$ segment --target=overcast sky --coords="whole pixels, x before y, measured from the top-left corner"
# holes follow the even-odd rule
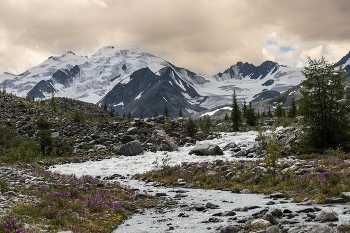
[[[305,65],[306,57],[310,56],[315,59],[325,56],[328,61],[336,62],[350,51],[350,0],[345,0],[0,0],[0,73],[6,71],[18,74],[42,62],[50,56],[62,54],[69,50],[79,55],[90,56],[103,46],[110,45],[120,48],[135,46],[142,50],[161,57],[175,65],[187,68],[197,73],[213,74],[222,71],[239,61],[252,63],[258,65],[268,59],[282,64],[296,66]]]

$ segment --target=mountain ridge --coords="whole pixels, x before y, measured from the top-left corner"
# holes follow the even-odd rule
[[[110,107],[116,106],[115,110],[124,111],[118,104],[125,101],[120,95],[111,93],[112,90],[121,90],[122,84],[135,93],[128,94],[134,98],[127,98],[131,107],[126,108],[139,114],[141,109],[149,102],[155,103],[148,108],[160,113],[166,104],[164,98],[169,100],[168,104],[173,117],[180,107],[187,115],[197,111],[231,103],[233,90],[235,90],[239,101],[247,100],[246,102],[262,100],[273,97],[299,84],[304,78],[301,72],[303,68],[283,66],[273,61],[265,61],[258,66],[247,62],[238,62],[222,72],[212,75],[200,75],[185,68],[178,67],[162,58],[143,51],[136,47],[132,47],[123,49],[112,46],[103,46],[90,57],[79,56],[70,51],[58,56],[51,56],[43,62],[18,75],[7,73],[0,74],[0,86],[4,87],[8,93],[33,99],[49,99],[53,94],[57,97],[66,97],[101,105],[106,101]],[[148,67],[148,77],[156,76],[169,82],[161,82],[162,86],[158,89],[161,93],[149,89],[141,91],[141,78],[135,78],[135,74],[143,74],[139,71]],[[343,64],[346,70],[350,71],[350,52],[335,64]],[[152,78],[146,78],[148,87],[157,84]],[[129,82],[131,76],[140,83]],[[170,98],[169,93],[177,96]],[[154,102],[157,96],[159,103]],[[148,95],[148,100],[142,99]]]

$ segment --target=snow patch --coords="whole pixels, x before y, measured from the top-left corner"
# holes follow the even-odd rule
[[[113,105],[114,107],[117,106],[124,106],[124,104],[125,103],[121,102],[115,105]]]
[[[210,116],[211,116],[215,114],[217,112],[221,110],[227,110],[231,111],[232,109],[232,107],[222,107],[224,108],[217,109],[213,111],[202,114],[200,117],[207,116],[205,115]]]

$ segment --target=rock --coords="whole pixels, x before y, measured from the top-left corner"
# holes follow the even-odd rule
[[[228,143],[223,149],[223,151],[233,151],[233,149],[237,147],[236,143],[232,142]]]
[[[235,208],[234,210],[237,211],[246,211],[254,209],[261,208],[260,206],[248,205],[247,206]]]
[[[238,157],[243,157],[248,155],[248,151],[246,150],[241,150],[239,151],[233,156]]]
[[[312,228],[309,232],[310,233],[335,233],[338,231],[336,231],[331,228],[327,226],[316,226]]]
[[[195,210],[200,211],[202,211],[206,209],[206,207],[202,204],[195,204],[194,206]]]
[[[346,201],[346,199],[339,197],[341,198],[337,198],[331,197],[333,198],[326,198],[326,201],[324,202],[329,203],[345,203]]]
[[[175,195],[175,198],[181,198],[189,196],[188,195],[180,193],[179,193]]]
[[[266,213],[263,217],[262,219],[269,221],[272,225],[277,225],[278,223],[274,217],[273,217],[271,213]]]
[[[258,219],[254,220],[249,224],[253,227],[268,227],[272,225],[269,221],[262,219]]]
[[[177,151],[179,147],[178,146],[172,138],[168,135],[166,133],[164,130],[154,130],[151,136],[145,143],[152,143],[152,151]]]
[[[279,233],[280,231],[279,227],[277,226],[272,226],[266,229],[266,233]]]
[[[189,215],[184,213],[181,213],[177,216],[180,217],[184,217],[182,218],[189,217]]]
[[[121,140],[122,143],[125,144],[127,143],[135,140],[133,136],[129,135],[124,135]]]
[[[320,213],[316,215],[315,221],[325,222],[332,221],[339,221],[337,213],[334,212],[332,208],[328,207],[326,207],[322,209]]]
[[[306,208],[296,211],[298,213],[306,213],[315,212],[317,211],[313,208]]]
[[[221,233],[236,233],[240,232],[240,229],[238,227],[234,226],[230,225],[232,226],[227,226],[221,229],[220,232]]]
[[[252,192],[248,189],[243,189],[239,192],[242,194],[249,194]]]
[[[223,152],[218,145],[210,143],[204,143],[200,145],[199,145],[192,149],[189,153],[191,155],[193,154],[201,156],[206,155],[223,155]]]
[[[205,205],[206,208],[211,209],[218,209],[219,207],[219,206],[209,202]]]
[[[155,196],[158,197],[163,197],[168,195],[165,193],[156,193]]]
[[[280,198],[284,198],[284,194],[279,192],[277,192],[272,194],[271,193],[270,198],[278,198],[276,199]]]
[[[236,214],[236,212],[232,211],[227,211],[222,215],[225,216],[235,216]]]
[[[340,197],[345,199],[346,201],[350,201],[350,192],[342,192],[340,195]]]
[[[281,210],[275,207],[273,209],[269,211],[273,216],[280,217],[283,215]]]
[[[135,156],[141,153],[142,153],[143,149],[141,143],[139,141],[135,140],[127,143],[123,145],[119,148],[119,153],[120,155],[131,156]]]
[[[8,191],[4,193],[3,192],[3,196],[17,196],[16,192],[12,191]]]

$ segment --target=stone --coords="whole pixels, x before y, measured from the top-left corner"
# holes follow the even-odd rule
[[[194,206],[195,210],[200,211],[202,211],[206,209],[206,207],[202,204],[195,204]]]
[[[343,192],[340,194],[340,198],[342,198],[346,200],[346,201],[350,201],[350,192]]]
[[[266,229],[266,233],[279,233],[280,231],[279,227],[277,226],[272,226]]]
[[[172,138],[163,130],[153,130],[151,137],[144,143],[152,143],[152,151],[177,151],[179,147],[175,142],[173,138]]]
[[[232,142],[228,143],[223,149],[223,151],[233,151],[233,149],[237,147],[236,143]]]
[[[235,216],[236,214],[236,212],[232,211],[226,211],[226,213],[225,211],[223,215],[226,216]]]
[[[199,145],[192,149],[189,153],[191,155],[193,154],[201,156],[206,155],[223,155],[223,152],[218,145],[210,143],[204,143],[200,145]]]
[[[338,214],[334,212],[332,208],[328,207],[324,207],[316,216],[315,221],[325,222],[332,221],[339,221]]]
[[[168,195],[165,193],[156,193],[155,196],[158,197],[163,197]]]
[[[338,231],[336,231],[331,228],[327,226],[316,226],[312,228],[309,232],[310,233],[335,233]]]
[[[205,205],[206,208],[211,209],[218,209],[219,207],[219,206],[209,202]]]
[[[266,213],[263,217],[262,219],[269,221],[272,225],[277,225],[278,223],[271,213]]]
[[[348,201],[346,199],[341,197],[339,198],[331,197],[333,198],[326,198],[325,202],[328,203],[344,203]]]
[[[246,150],[241,150],[237,152],[234,156],[239,157],[243,157],[248,155],[248,151]]]
[[[231,226],[227,226],[221,229],[220,232],[221,233],[236,233],[240,232],[240,230],[237,226],[229,225]]]
[[[270,198],[278,198],[276,199],[280,198],[284,198],[284,194],[279,192],[275,192],[277,193],[272,193],[270,196]]]
[[[135,156],[142,153],[143,149],[141,143],[137,140],[126,143],[119,148],[119,153],[120,155],[129,156]]]
[[[249,224],[253,227],[268,227],[272,225],[269,221],[262,219],[258,219],[254,220]]]
[[[269,211],[273,216],[280,217],[283,215],[281,209],[279,209],[275,207],[273,208]]]

